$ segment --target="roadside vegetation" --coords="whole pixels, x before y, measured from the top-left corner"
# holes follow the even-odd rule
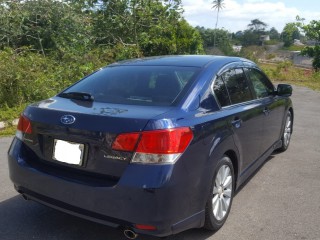
[[[291,62],[281,62],[283,63],[273,64],[259,63],[259,65],[268,76],[275,84],[280,83],[286,83],[294,85],[303,86],[308,87],[314,90],[320,91],[320,72],[317,72],[311,69],[304,68],[300,68],[293,66]]]
[[[260,64],[274,82],[284,82],[311,87],[320,91],[320,76],[318,71],[320,59],[320,49],[317,45],[320,41],[320,21],[313,21],[306,25],[302,24],[304,19],[297,17],[296,23],[288,23],[280,34],[273,26],[269,30],[267,24],[258,19],[254,19],[249,22],[247,29],[232,34],[222,27],[218,29],[219,12],[224,10],[224,0],[213,1],[213,20],[215,17],[215,28],[193,27],[182,17],[183,7],[180,0],[111,0],[105,1],[89,0],[18,0],[12,1],[0,0],[0,122],[6,122],[6,130],[0,130],[0,135],[7,135],[13,133],[12,121],[17,118],[26,105],[54,95],[66,87],[93,71],[113,62],[125,59],[158,55],[199,54],[237,55],[259,62],[262,55],[265,60],[273,59],[277,56],[273,53],[265,54],[267,47],[280,44],[284,45],[282,50],[293,51],[300,51],[304,54],[314,58],[314,70],[294,68],[291,63],[286,61],[275,64]],[[299,39],[302,43],[312,39],[317,44],[307,47],[294,45],[294,39]],[[241,51],[234,51],[234,45],[242,45]],[[271,39],[261,40],[262,36],[268,35]]]

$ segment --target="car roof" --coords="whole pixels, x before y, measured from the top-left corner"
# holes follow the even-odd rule
[[[170,66],[193,67],[199,67],[201,68],[213,62],[221,64],[226,64],[230,62],[243,61],[249,61],[243,58],[237,57],[218,56],[210,55],[172,55],[170,56],[164,56],[150,57],[134,59],[117,62],[108,66],[131,66],[129,65],[136,66]]]

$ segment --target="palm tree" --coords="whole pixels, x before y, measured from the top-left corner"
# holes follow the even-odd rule
[[[215,27],[214,36],[214,48],[215,46],[216,36],[216,32],[218,23],[219,15],[220,10],[224,8],[224,0],[215,0],[211,3],[213,4],[212,8],[217,10],[217,14]]]

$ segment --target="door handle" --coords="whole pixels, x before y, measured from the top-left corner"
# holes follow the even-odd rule
[[[240,128],[241,126],[242,121],[241,120],[241,119],[237,117],[230,123],[236,128]]]
[[[269,115],[270,111],[266,106],[263,111],[263,112],[266,116]]]

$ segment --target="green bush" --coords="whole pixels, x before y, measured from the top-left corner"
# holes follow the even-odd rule
[[[4,106],[0,108],[0,121],[3,121],[7,123],[7,125],[10,125],[14,119],[20,118],[19,117],[20,113],[22,112],[25,107],[25,104],[18,107],[14,107],[10,108],[8,106]]]
[[[267,41],[265,41],[264,44],[267,45],[275,45],[279,44],[279,40],[273,39]]]
[[[35,101],[47,97],[58,89],[60,85],[59,81],[55,81],[52,77],[53,73],[57,72],[57,66],[48,58],[44,58],[39,54],[31,52],[25,49],[21,50],[18,52],[11,49],[6,49],[0,52],[0,98],[1,108],[5,106],[11,107],[20,106],[26,102]]]
[[[82,56],[74,55],[65,55],[60,59],[54,56],[45,57],[40,54],[32,52],[28,48],[20,49],[16,51],[8,48],[0,52],[0,109],[7,107],[11,108],[21,106],[31,102],[35,102],[52,96],[71,84],[97,69],[106,65],[116,59],[122,59],[136,56],[133,50],[128,50],[118,47],[113,50],[100,48],[94,50]]]
[[[265,48],[260,46],[250,46],[246,47],[243,47],[240,52],[240,56],[251,60],[255,62],[258,62],[259,58],[261,58],[265,52]]]
[[[284,47],[283,50],[294,51],[300,51],[305,48],[303,47],[305,46],[301,45],[303,46],[299,45],[292,45],[288,47]]]
[[[269,60],[274,59],[276,56],[277,55],[273,53],[269,53],[268,55],[267,53],[266,59]]]

